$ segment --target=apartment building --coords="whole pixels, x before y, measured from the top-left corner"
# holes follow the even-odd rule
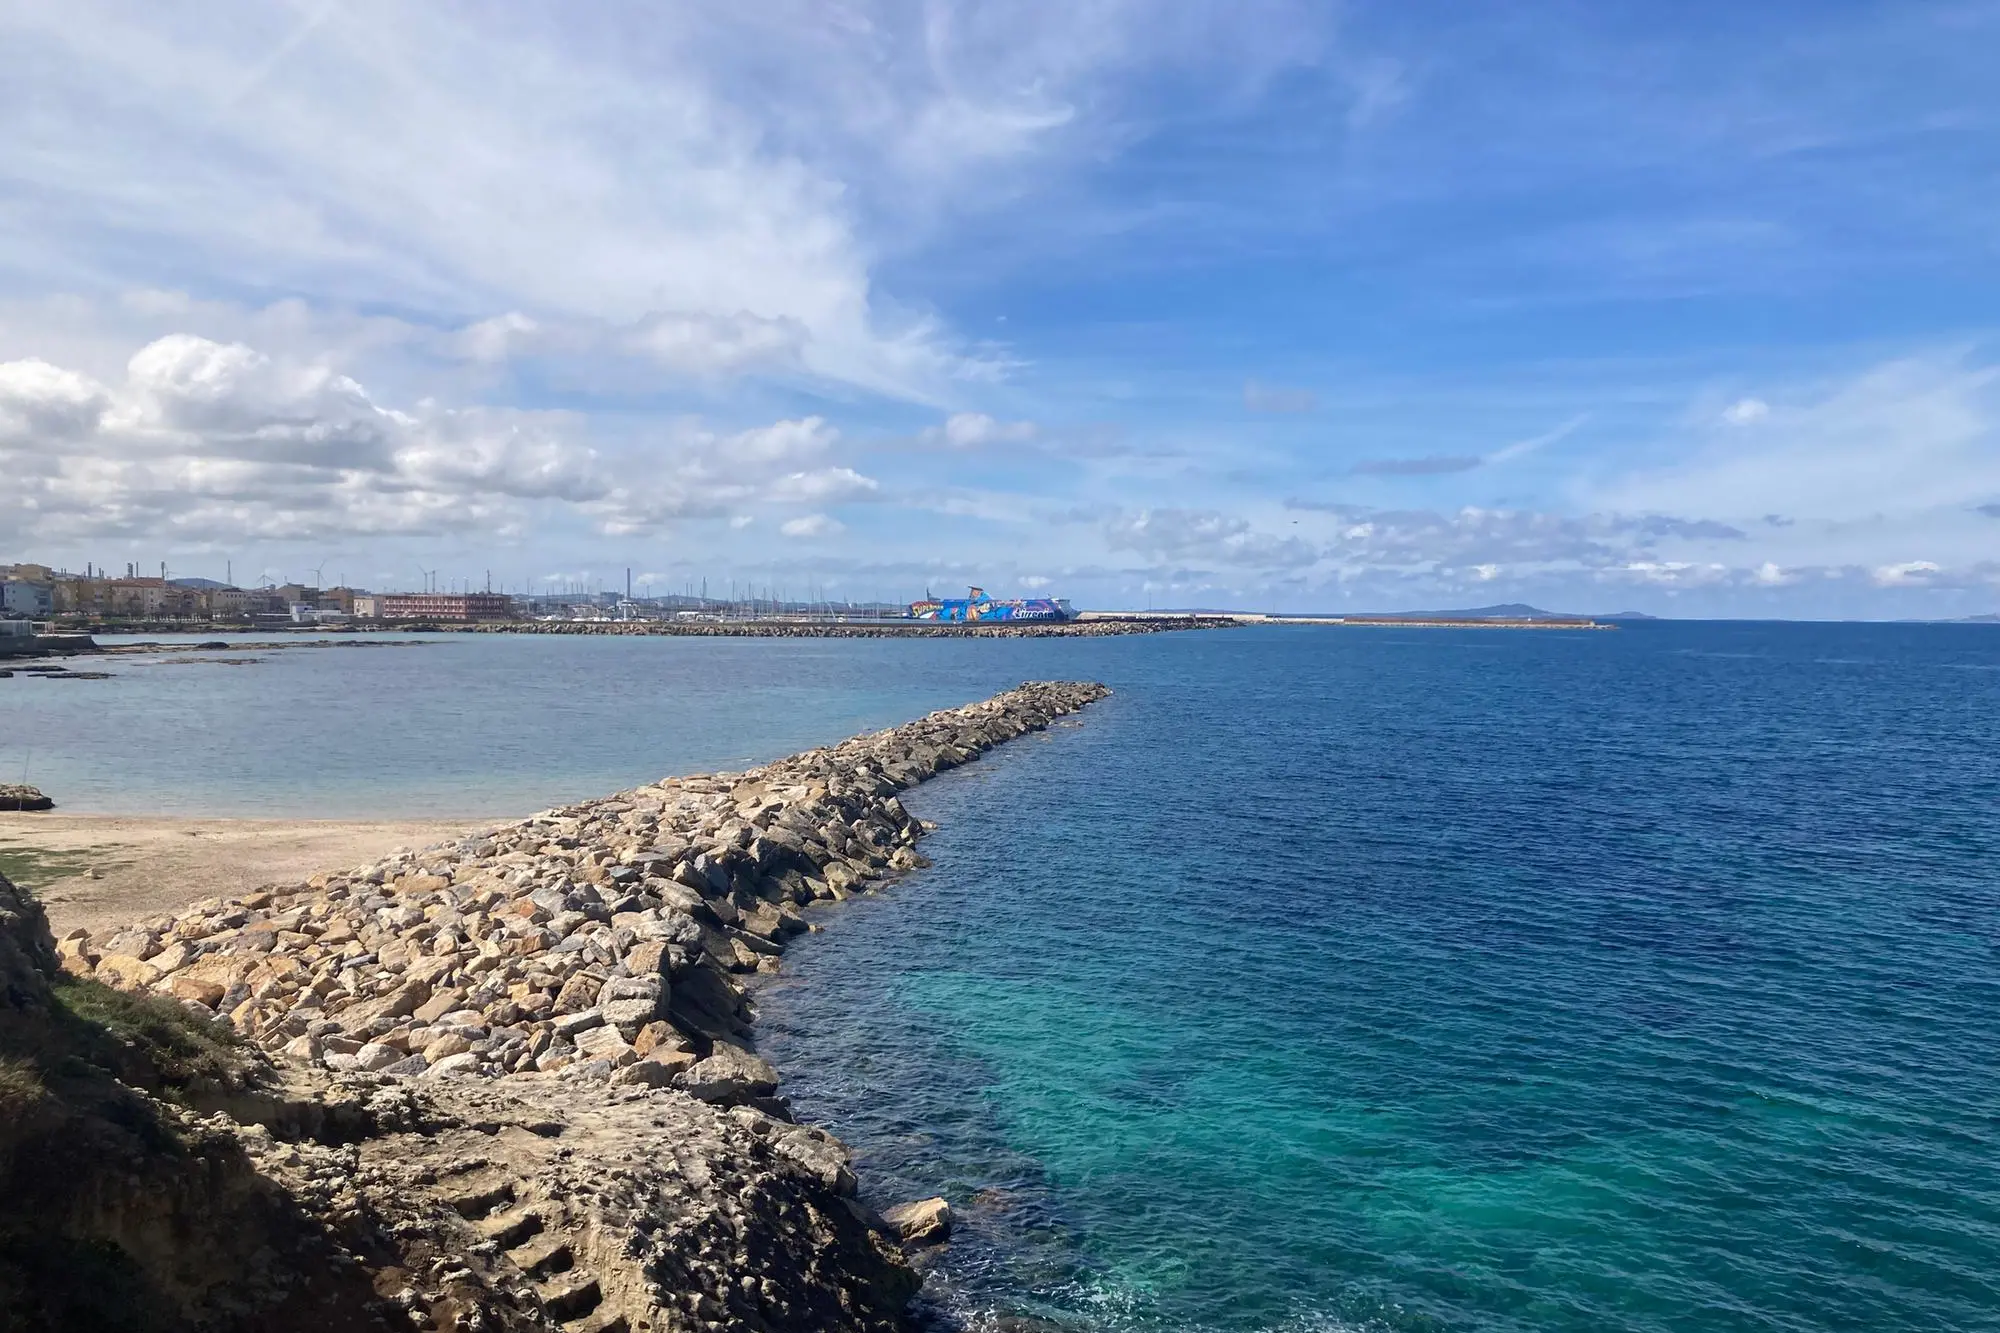
[[[414,594],[385,594],[375,598],[379,619],[398,621],[446,621],[459,622],[515,619],[513,599],[505,594],[483,593],[454,594],[418,593]]]

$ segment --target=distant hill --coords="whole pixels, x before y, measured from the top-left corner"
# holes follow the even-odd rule
[[[210,590],[224,588],[230,585],[211,579],[196,577],[185,577],[168,580],[174,586],[199,590]]]

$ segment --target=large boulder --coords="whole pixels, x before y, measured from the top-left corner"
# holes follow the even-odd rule
[[[739,1047],[718,1042],[708,1057],[694,1064],[675,1080],[678,1086],[699,1100],[721,1105],[738,1105],[774,1094],[778,1085],[778,1073],[770,1063]]]
[[[53,800],[34,787],[20,784],[0,784],[0,811],[46,811],[54,808]]]
[[[906,1244],[925,1245],[940,1243],[949,1237],[953,1219],[949,1203],[940,1196],[929,1199],[902,1204],[891,1208],[884,1213],[883,1218]]]

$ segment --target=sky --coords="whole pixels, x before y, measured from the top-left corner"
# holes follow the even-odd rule
[[[1274,611],[1440,609],[1525,600],[1555,610],[1688,616],[1943,617],[2000,611],[2000,2],[1305,3],[1301,0],[736,0],[726,5],[213,0],[200,6],[0,0],[0,560],[375,587],[606,585],[872,599],[981,587],[1108,608],[1195,606]]]

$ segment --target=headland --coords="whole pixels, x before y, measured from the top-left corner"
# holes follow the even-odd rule
[[[1043,682],[741,773],[673,778],[336,872],[206,900],[117,928],[49,930],[40,907],[0,881],[0,1097],[23,1103],[1,1119],[0,1298],[73,1312],[113,1295],[151,1314],[151,1327],[521,1329],[893,1329],[918,1284],[905,1247],[943,1238],[950,1211],[933,1199],[878,1215],[861,1203],[845,1147],[822,1131],[794,1123],[774,1069],[756,1054],[751,978],[774,970],[787,940],[813,927],[803,910],[865,892],[926,862],[915,846],[925,831],[897,793],[1106,696],[1101,684]],[[81,1256],[109,1254],[123,1286],[98,1292]],[[40,1245],[42,1262],[9,1268],[8,1252]]]

